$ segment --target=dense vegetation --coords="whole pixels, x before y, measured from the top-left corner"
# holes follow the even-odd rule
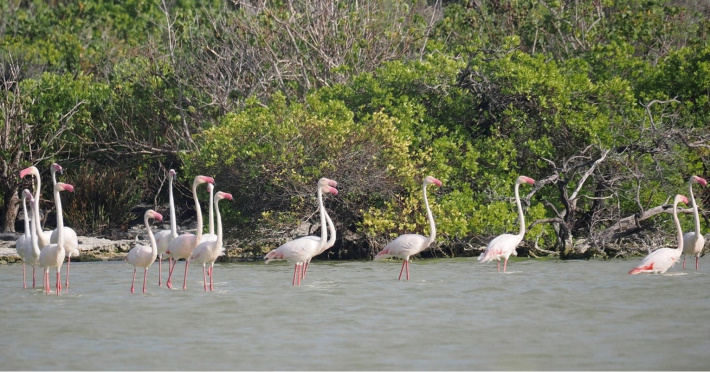
[[[67,223],[83,233],[124,227],[135,217],[130,211],[138,202],[165,205],[167,169],[176,168],[181,179],[178,193],[189,206],[189,185],[196,174],[214,175],[219,189],[235,194],[235,204],[224,211],[228,245],[256,258],[288,237],[303,223],[315,223],[315,183],[323,176],[339,181],[339,196],[325,198],[339,237],[330,257],[365,259],[401,232],[427,232],[421,194],[421,179],[428,174],[441,179],[445,186],[429,193],[439,237],[429,255],[476,254],[492,236],[516,229],[517,216],[512,199],[513,180],[520,174],[537,179],[535,187],[522,190],[529,229],[520,254],[558,254],[562,257],[617,256],[639,246],[673,242],[667,204],[677,192],[686,194],[689,175],[710,175],[710,6],[702,0],[663,0],[329,1],[325,0],[209,1],[66,1],[12,0],[0,3],[0,113],[0,168],[5,231],[14,231],[21,188],[30,187],[29,180],[18,180],[19,169],[36,164],[44,174],[54,160],[64,166],[66,179],[77,184],[77,195],[68,196]],[[695,186],[706,231],[708,192]],[[685,230],[692,226],[691,217],[681,216]]]

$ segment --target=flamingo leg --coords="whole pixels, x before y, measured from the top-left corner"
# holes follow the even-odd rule
[[[696,270],[700,269],[699,268],[699,256],[700,255],[696,256]]]
[[[166,282],[166,286],[170,289],[172,289],[172,286],[171,279],[174,268],[177,262],[177,260],[175,260],[173,261],[171,257],[170,261],[172,262],[172,265],[168,265],[170,266],[169,270],[169,274],[168,278]]]
[[[302,285],[301,284],[302,274],[302,265],[299,265],[298,275],[299,273],[298,280],[298,286]]]
[[[162,286],[162,253],[159,257],[159,286]]]
[[[147,269],[148,271],[147,267],[144,272],[144,278],[143,289],[143,293],[146,293],[146,289],[147,273]]]
[[[296,285],[296,281],[297,271],[299,268],[298,269],[298,264],[295,264],[293,277],[292,284],[292,285]]]
[[[26,289],[25,272],[25,264],[24,261],[22,265],[23,271],[23,289]]]
[[[67,259],[67,270],[65,286],[66,286],[68,292],[69,284],[69,274],[70,268],[71,256],[68,256]]]
[[[404,260],[401,268],[398,280],[401,280],[401,277],[404,269],[407,262],[407,260]]]
[[[211,266],[209,270],[210,284],[210,291],[213,291],[213,266]]]
[[[682,268],[685,269],[686,256],[684,254]]]
[[[46,293],[47,296],[49,293],[49,287],[48,268],[45,268],[44,271],[43,276],[43,280]]]
[[[36,287],[36,269],[33,265],[33,286],[32,286],[34,290]]]
[[[502,271],[506,272],[507,264],[508,260],[506,257],[504,264],[504,270]]]
[[[60,272],[58,268],[56,275],[57,282],[56,289],[57,290],[56,294],[59,295],[61,291],[62,287],[61,288],[61,283]]]
[[[186,290],[186,283],[188,268],[189,262],[189,258],[187,258],[185,262],[185,274],[183,284],[183,290]]]
[[[303,267],[303,273],[302,277],[305,278],[306,276],[308,267],[310,260],[306,261],[304,266]]]
[[[409,262],[410,264],[409,260],[406,260],[406,277],[408,281],[409,279]]]
[[[131,293],[134,293],[134,286],[136,273],[136,269],[134,266],[133,280],[132,280]]]
[[[206,268],[204,263],[203,266],[203,279],[204,291],[207,291],[207,285]]]

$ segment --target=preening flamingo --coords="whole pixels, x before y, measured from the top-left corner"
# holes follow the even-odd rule
[[[683,251],[684,239],[677,213],[677,205],[681,202],[688,204],[688,201],[686,197],[682,195],[676,195],[674,199],[673,210],[673,219],[676,226],[678,247],[676,248],[661,248],[652,252],[642,260],[640,264],[628,272],[628,274],[649,273],[656,273],[663,274],[679,260]]]
[[[49,292],[49,272],[50,268],[56,268],[57,272],[56,277],[57,282],[56,284],[57,296],[62,290],[60,275],[61,266],[64,260],[66,253],[64,247],[64,241],[63,236],[64,232],[63,225],[63,215],[60,196],[61,191],[73,192],[74,188],[72,185],[59,182],[54,186],[54,195],[58,233],[58,243],[51,243],[42,248],[39,257],[40,266],[44,269],[44,283],[47,295]]]
[[[705,243],[705,239],[700,230],[700,222],[698,210],[698,207],[695,200],[693,190],[693,184],[697,183],[702,186],[706,186],[707,182],[706,180],[700,177],[694,175],[689,178],[688,183],[690,198],[692,204],[695,226],[695,231],[685,233],[683,237],[683,255],[684,253],[683,262],[683,269],[685,269],[686,256],[690,255],[694,255],[696,259],[696,271],[699,267],[699,258]]]
[[[145,212],[144,217],[144,222],[149,236],[150,246],[138,244],[130,250],[126,258],[127,262],[134,266],[134,270],[131,289],[131,293],[134,293],[134,288],[136,272],[138,267],[144,268],[143,294],[146,292],[147,273],[148,269],[156,259],[158,253],[156,241],[151,228],[150,225],[149,219],[155,219],[162,222],[163,216],[159,213],[151,209]]]
[[[219,191],[214,196],[214,207],[216,216],[217,228],[216,240],[212,240],[202,241],[194,250],[190,258],[191,261],[195,261],[203,265],[203,274],[204,290],[207,291],[207,280],[206,276],[209,275],[209,290],[213,291],[213,265],[217,258],[225,253],[225,250],[223,246],[223,233],[220,213],[218,204],[221,199],[234,200],[231,194]],[[208,273],[206,275],[206,264],[210,264]]]
[[[31,248],[32,244],[30,232],[30,222],[28,217],[27,206],[27,199],[29,199],[31,204],[34,201],[31,193],[25,188],[22,193],[22,200],[24,224],[24,231],[22,235],[20,235],[16,241],[15,248],[22,261],[23,277],[23,288],[27,289],[26,288],[25,265],[26,262],[25,255]]]
[[[20,173],[20,178],[24,178],[28,175],[32,175],[36,180],[36,187],[34,197],[33,214],[32,218],[36,220],[35,227],[39,242],[40,250],[45,246],[50,244],[50,238],[53,231],[43,231],[42,229],[39,209],[41,184],[41,179],[39,171],[35,166],[31,166],[22,170]]]
[[[41,252],[39,246],[37,236],[37,232],[33,225],[36,223],[33,218],[30,222],[30,236],[31,244],[28,250],[26,250],[24,257],[24,261],[32,267],[32,278],[33,276],[32,288],[36,288],[36,268],[40,266],[39,257]],[[31,200],[33,199],[32,195],[29,190],[25,189],[23,193],[27,193],[27,198]],[[24,279],[24,266],[23,268],[23,281]],[[30,203],[31,207],[34,204]]]
[[[504,272],[506,272],[508,259],[510,255],[515,253],[515,250],[522,240],[526,231],[524,217],[519,195],[519,187],[523,182],[534,186],[535,180],[525,176],[519,176],[516,180],[514,191],[518,212],[520,224],[520,230],[517,235],[509,234],[503,234],[498,236],[489,242],[484,252],[479,256],[478,261],[485,263],[494,260],[498,260],[498,272],[500,268],[499,262],[502,257],[505,260],[504,265]]]
[[[203,234],[201,242],[210,241],[217,241],[217,236],[214,232],[214,215],[213,211],[214,207],[213,201],[214,201],[214,184],[208,184],[207,187],[209,194],[209,199],[208,222],[208,234]]]
[[[322,178],[318,181],[317,188],[317,196],[320,214],[321,230],[321,234],[320,238],[309,236],[301,237],[287,242],[266,254],[264,258],[266,264],[273,260],[284,260],[294,264],[294,271],[292,285],[300,285],[303,273],[302,268],[303,263],[315,255],[326,243],[327,236],[325,210],[322,198],[323,193],[329,193],[337,196],[338,192],[331,184],[338,184],[334,181],[326,178]]]
[[[67,260],[67,269],[65,285],[68,292],[69,286],[69,281],[71,257],[76,257],[80,255],[80,252],[78,248],[78,238],[76,232],[71,228],[67,226],[64,226],[64,232],[63,236],[64,242],[64,247]],[[63,169],[58,163],[53,163],[50,167],[50,171],[54,187],[57,183],[56,178],[56,172],[63,174]],[[51,233],[50,239],[50,243],[57,243],[58,235],[58,229],[55,228]]]
[[[183,285],[183,289],[186,289],[186,284],[187,274],[190,256],[197,245],[201,240],[203,225],[201,210],[197,194],[197,186],[204,183],[213,184],[215,180],[211,177],[199,175],[194,179],[192,187],[193,198],[195,203],[195,209],[197,220],[196,234],[192,234],[188,233],[180,235],[171,241],[166,252],[170,256],[173,261],[169,271],[169,275],[166,284],[168,288],[172,289],[172,284],[171,280],[173,272],[178,260],[182,258],[185,259],[185,273]]]
[[[426,176],[423,181],[423,196],[426,208],[427,218],[430,225],[430,235],[427,237],[417,234],[402,234],[393,241],[389,243],[375,256],[375,260],[391,257],[397,257],[404,260],[400,271],[399,280],[401,280],[402,272],[406,269],[406,277],[409,281],[409,260],[411,256],[419,253],[428,247],[431,243],[435,241],[436,235],[436,228],[434,219],[428,202],[426,189],[429,184],[433,184],[438,187],[442,187],[442,182],[431,176]]]
[[[162,286],[162,256],[167,251],[169,243],[178,236],[176,222],[176,213],[173,194],[173,182],[176,177],[176,171],[170,168],[169,173],[169,188],[168,186],[169,194],[170,222],[170,229],[166,230],[161,230],[156,233],[155,236],[159,266],[159,286]],[[169,267],[173,259],[169,259]]]

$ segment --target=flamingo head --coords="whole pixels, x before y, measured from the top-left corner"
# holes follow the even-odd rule
[[[163,218],[162,214],[159,213],[151,209],[145,212],[145,214],[148,218],[152,218],[157,220],[162,222]]]
[[[22,170],[20,173],[20,178],[23,178],[29,174],[37,176],[39,176],[39,172],[37,168],[35,166],[31,166]]]
[[[207,186],[207,188],[209,192],[213,192],[214,186],[214,184],[212,183],[208,183]]]
[[[195,186],[199,184],[206,183],[210,184],[214,184],[214,180],[213,178],[208,176],[199,175],[195,177],[194,184]]]
[[[674,200],[674,204],[676,204],[676,205],[681,202],[685,204],[688,204],[688,198],[683,195],[677,194],[679,195],[676,195]]]
[[[525,183],[529,183],[527,184],[533,185],[535,184],[535,180],[529,177],[525,176],[519,176],[516,182],[516,183],[520,184]]]
[[[169,176],[171,179],[175,179],[176,177],[176,171],[174,169],[170,169],[169,172]]]
[[[215,194],[215,200],[217,200],[226,199],[231,201],[233,198],[232,194],[219,191]]]
[[[707,181],[704,179],[700,177],[696,176],[692,176],[691,178],[691,182],[697,183],[703,186],[705,186],[707,185]]]
[[[58,182],[55,186],[55,191],[61,192],[62,191],[74,192],[74,187],[73,185],[61,182]]]
[[[34,200],[34,198],[32,194],[28,189],[24,189],[22,193],[22,197],[31,202],[35,201]]]
[[[337,186],[337,182],[333,180],[326,178],[321,178],[318,183],[319,189],[320,187],[321,192],[325,193],[329,193],[333,195],[338,195],[338,190],[334,188]]]
[[[424,183],[427,184],[434,184],[438,187],[440,187],[442,186],[442,182],[439,180],[431,176],[427,176],[424,180]]]
[[[58,172],[61,174],[63,174],[63,169],[60,164],[54,163],[50,166],[50,170],[52,174]]]

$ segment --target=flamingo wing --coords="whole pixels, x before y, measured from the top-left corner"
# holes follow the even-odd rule
[[[418,234],[402,234],[394,240],[386,245],[384,249],[375,256],[375,259],[381,259],[391,257],[397,257],[404,258],[418,253],[426,247],[428,240],[428,238]]]
[[[509,257],[514,252],[516,247],[522,240],[521,236],[510,234],[503,234],[498,236],[489,242],[484,252],[479,256],[478,260],[485,263],[494,260],[498,260]]]
[[[133,265],[139,267],[146,267],[152,263],[152,251],[151,247],[140,244],[136,244],[136,246],[130,250],[125,260]]]

